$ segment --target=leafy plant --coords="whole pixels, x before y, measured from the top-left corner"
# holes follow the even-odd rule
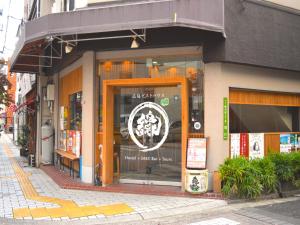
[[[289,154],[283,153],[279,154],[277,153],[275,154],[271,154],[268,156],[275,166],[275,172],[280,182],[293,182],[294,180],[294,172],[293,165],[291,159],[291,155]]]
[[[10,95],[9,95],[7,90],[11,87],[11,83],[7,80],[7,78],[5,74],[0,73],[0,105],[2,105],[9,106],[9,105],[12,101],[12,99]],[[1,111],[1,107],[0,109]]]
[[[290,158],[293,170],[294,176],[293,183],[296,187],[300,188],[300,152],[294,152],[289,154],[290,156]]]
[[[220,172],[223,183],[222,191],[225,196],[236,196],[242,198],[257,198],[261,193],[263,189],[263,185],[260,182],[260,169],[252,165],[246,158],[242,157],[237,157],[237,158],[225,160],[224,164],[220,166],[219,172]]]
[[[269,157],[266,157],[262,159],[257,159],[250,161],[250,163],[251,165],[259,170],[259,176],[260,182],[263,187],[263,192],[267,193],[271,193],[275,191],[278,183],[277,176],[275,172],[275,166],[274,164]]]
[[[27,125],[23,125],[21,128],[21,131],[18,137],[18,143],[22,148],[26,149],[28,146],[29,133],[30,133],[29,127]]]
[[[293,183],[296,187],[300,188],[300,152],[294,152],[292,153],[273,153],[262,159],[257,159],[248,161],[246,158],[241,157],[230,159],[226,159],[224,163],[220,166],[219,171],[221,175],[222,183],[222,191],[225,196],[234,197],[234,196],[242,198],[257,198],[263,193],[272,193],[278,188],[279,193],[281,193],[282,183]]]

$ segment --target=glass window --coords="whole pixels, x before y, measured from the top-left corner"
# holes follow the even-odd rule
[[[71,95],[70,96],[70,122],[70,130],[81,130],[82,112],[82,107],[81,103],[82,97],[82,92],[78,92]]]
[[[230,133],[247,133],[270,132],[299,132],[300,130],[299,128],[300,108],[298,107],[276,106],[258,105],[236,104],[230,104]]]
[[[98,71],[100,92],[99,101],[99,131],[102,131],[102,81],[108,79],[119,79],[142,78],[158,78],[165,77],[169,78],[181,76],[188,78],[190,82],[189,95],[189,132],[203,133],[204,129],[203,122],[204,124],[203,84],[203,63],[200,55],[185,55],[183,56],[150,57],[113,60],[103,60],[98,63]],[[180,94],[176,97],[180,99]]]

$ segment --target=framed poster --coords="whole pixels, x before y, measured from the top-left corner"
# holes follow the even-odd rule
[[[298,134],[280,134],[280,152],[283,153],[287,153],[300,150],[299,149],[299,143],[300,139]]]
[[[283,153],[287,153],[291,152],[292,147],[291,140],[291,135],[289,134],[280,134],[280,152]]]
[[[230,144],[231,142],[230,147],[230,158],[232,158],[239,157],[240,155],[240,134],[238,133],[234,133],[236,134],[230,134]]]
[[[206,145],[207,143],[206,138],[190,138],[188,139],[187,156],[187,168],[194,169],[205,169],[206,167]]]
[[[252,159],[259,158],[263,158],[264,156],[264,133],[249,133],[249,158]]]

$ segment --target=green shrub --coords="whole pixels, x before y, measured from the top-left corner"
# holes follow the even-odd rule
[[[290,153],[290,158],[293,170],[294,176],[293,182],[296,187],[300,188],[300,152],[292,152],[294,153]]]
[[[263,187],[260,181],[261,174],[259,169],[251,164],[248,160],[243,157],[237,157],[239,158],[229,159],[225,160],[224,164],[220,166],[219,172],[220,170],[221,177],[223,184],[222,191],[225,196],[236,196],[240,198],[255,198],[259,197],[263,189]]]
[[[275,166],[271,159],[267,157],[266,157],[262,159],[257,159],[250,161],[250,163],[251,165],[259,170],[259,178],[260,182],[263,187],[263,192],[266,193],[271,193],[275,191],[278,183],[277,177],[275,171]]]
[[[283,153],[273,153],[275,154],[271,154],[268,156],[275,166],[275,172],[278,178],[279,182],[293,182],[294,180],[294,173],[293,164],[291,158],[291,154]]]
[[[270,193],[275,191],[278,186],[279,193],[282,182],[292,182],[296,187],[300,188],[300,152],[294,152],[292,153],[273,153],[262,159],[257,159],[248,161],[245,157],[241,157],[230,159],[226,159],[224,163],[220,166],[219,171],[221,175],[222,183],[222,191],[225,196],[245,198],[256,198],[260,196],[262,192],[266,193]]]

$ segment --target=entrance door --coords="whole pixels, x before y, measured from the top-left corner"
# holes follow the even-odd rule
[[[124,183],[163,184],[167,184],[180,185],[181,177],[181,114],[181,84],[176,86],[156,87],[151,86],[145,87],[116,87],[114,91],[114,154],[116,156],[114,162],[114,170],[120,174],[119,181]]]
[[[164,184],[167,182],[181,182],[183,188],[185,180],[186,149],[188,132],[188,90],[187,79],[183,77],[175,77],[171,78],[146,78],[130,79],[108,80],[103,80],[103,131],[102,180],[104,185],[112,184],[115,176],[117,173],[120,181],[131,182]]]

